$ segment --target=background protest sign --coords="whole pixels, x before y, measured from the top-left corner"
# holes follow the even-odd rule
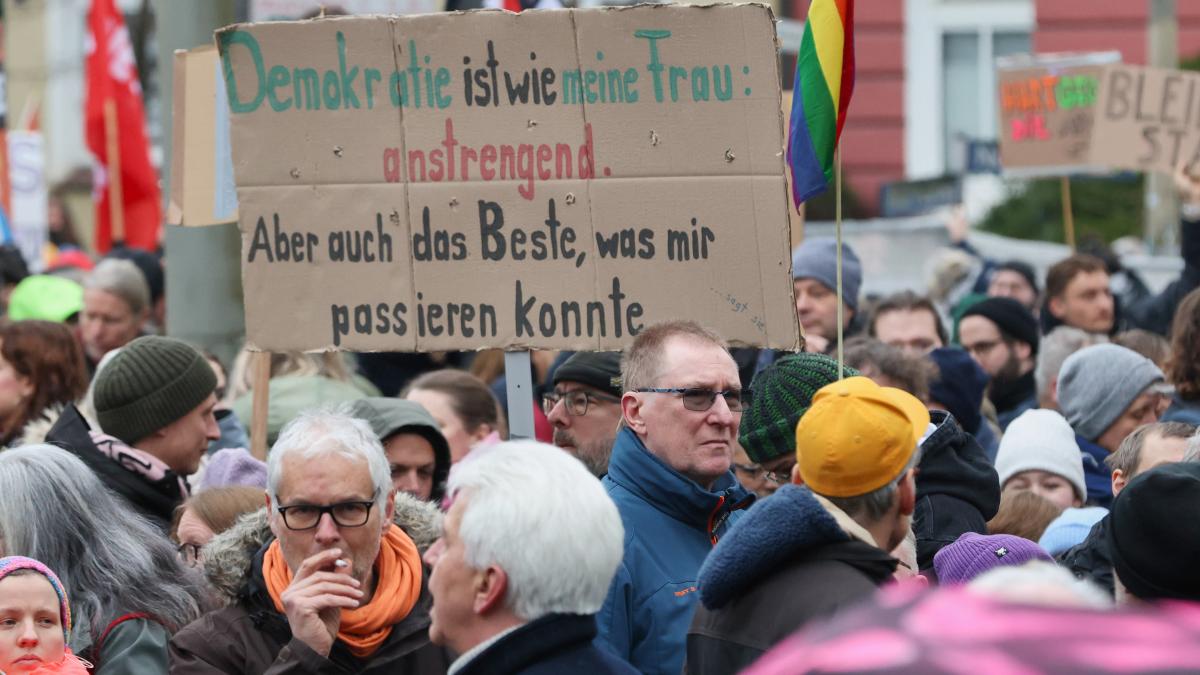
[[[229,131],[229,116],[220,64],[216,51],[211,45],[190,50],[179,50],[174,53],[173,151],[167,222],[174,225],[201,226],[232,222],[237,219],[237,204],[234,189]]]
[[[1195,171],[1195,166],[1200,160],[1200,73],[1138,66],[1114,65],[1104,69],[1094,130],[1092,156],[1096,161],[1115,168],[1173,174],[1178,163],[1184,163]]]
[[[1118,52],[1097,52],[1084,54],[1051,54],[1002,58],[997,60],[999,144],[1000,163],[1006,173],[1025,175],[1060,175],[1095,170],[1090,152],[1093,122],[1100,78],[1105,63],[1116,63],[1120,57]]]
[[[647,322],[683,316],[712,326],[735,343],[793,348],[799,334],[792,303],[777,48],[771,11],[760,5],[697,7],[666,6],[511,13],[491,11],[399,17],[341,17],[317,21],[238,25],[216,34],[229,103],[243,255],[248,340],[259,349],[426,350],[500,348],[619,349]]]

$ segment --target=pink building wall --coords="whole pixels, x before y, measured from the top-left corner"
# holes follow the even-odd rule
[[[873,210],[877,205],[880,185],[904,178],[904,3],[896,0],[858,0],[855,4],[856,83],[841,144],[844,175],[863,203]],[[793,6],[799,5],[797,19],[803,21],[807,13],[808,2],[794,2]]]

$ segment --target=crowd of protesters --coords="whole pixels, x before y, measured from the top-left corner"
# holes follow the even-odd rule
[[[843,672],[1188,672],[1200,666],[1200,531],[1200,221],[1180,224],[1183,271],[1159,294],[1125,281],[1114,294],[1114,275],[1134,276],[1113,259],[1073,253],[1040,276],[1026,262],[985,260],[963,238],[953,246],[974,261],[956,278],[878,298],[860,293],[871,271],[849,246],[811,237],[792,252],[794,295],[805,346],[797,354],[729,346],[721,335],[690,320],[668,318],[644,327],[623,353],[541,353],[533,360],[535,439],[509,440],[504,383],[496,352],[412,355],[272,354],[265,461],[247,450],[254,387],[246,350],[228,364],[165,331],[162,257],[126,249],[97,260],[68,247],[44,274],[28,275],[16,250],[2,251],[4,316],[0,328],[0,672],[121,673],[795,673],[836,669]],[[845,362],[835,361],[840,306]]]

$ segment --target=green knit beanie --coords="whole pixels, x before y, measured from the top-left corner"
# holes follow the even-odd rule
[[[215,391],[217,382],[212,368],[199,351],[183,341],[159,336],[145,336],[136,339],[124,346],[96,376],[94,402],[98,423],[103,431],[131,445],[186,415]]]
[[[760,463],[790,454],[795,454],[796,427],[801,417],[808,409],[816,392],[823,387],[838,380],[837,360],[821,354],[799,353],[784,356],[757,373],[751,385],[752,403],[742,415],[738,440],[752,462]],[[860,375],[856,369],[844,367],[844,377]]]

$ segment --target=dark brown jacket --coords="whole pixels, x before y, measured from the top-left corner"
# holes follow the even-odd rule
[[[250,675],[379,673],[424,675],[445,673],[452,660],[445,650],[429,642],[429,610],[431,602],[424,575],[420,598],[406,619],[395,625],[387,640],[372,656],[362,661],[354,657],[342,642],[336,640],[328,658],[320,656],[301,641],[293,639],[286,617],[275,609],[262,578],[262,556],[270,539],[265,510],[242,518],[233,528],[214,539],[204,550],[206,576],[227,607],[205,615],[176,633],[170,644],[170,673],[179,675],[224,673]],[[436,507],[397,494],[395,521],[423,551],[436,538],[441,519]]]
[[[423,583],[421,598],[407,618],[394,626],[391,634],[378,651],[366,660],[357,660],[340,641],[336,641],[328,658],[320,656],[301,641],[293,639],[285,616],[276,612],[258,573],[248,589],[248,596],[237,604],[206,615],[177,633],[170,642],[170,674],[219,673],[254,675],[281,675],[285,673],[341,674],[346,673],[445,674],[450,662],[444,650],[430,643],[428,634],[430,597]],[[257,569],[261,570],[261,558],[256,558]]]

